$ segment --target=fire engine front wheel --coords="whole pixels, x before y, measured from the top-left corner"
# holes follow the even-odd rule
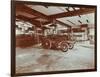
[[[69,49],[73,49],[74,45],[75,44],[71,43],[67,46],[69,46]]]
[[[62,51],[65,52],[69,51],[68,50],[68,44],[66,43],[61,43],[61,47],[60,45]]]
[[[51,42],[48,40],[44,40],[46,41],[42,42],[42,47],[47,49],[51,48]]]

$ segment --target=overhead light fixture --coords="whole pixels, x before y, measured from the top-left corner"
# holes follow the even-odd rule
[[[79,20],[77,21],[81,24],[83,23]]]
[[[87,18],[86,22],[89,23],[89,20]]]

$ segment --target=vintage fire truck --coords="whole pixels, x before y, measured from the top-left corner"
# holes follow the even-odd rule
[[[43,49],[44,48],[49,49],[53,49],[60,50],[64,52],[67,52],[69,48],[70,49],[73,49],[75,42],[76,42],[75,37],[72,36],[72,33],[62,34],[60,33],[58,34],[56,29],[54,28],[53,32],[54,31],[56,31],[56,33],[54,32],[50,35],[45,35],[47,36],[42,37],[41,41]],[[50,31],[49,32],[50,34]]]
[[[64,52],[67,52],[69,48],[70,49],[73,49],[75,42],[75,40],[72,40],[69,36],[65,35],[48,35],[50,36],[44,37],[42,39],[42,47],[48,49],[59,49]]]

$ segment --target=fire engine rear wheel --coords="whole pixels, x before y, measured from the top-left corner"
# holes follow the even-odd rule
[[[51,44],[50,40],[46,40],[42,43],[42,47],[47,49],[51,48]]]
[[[68,44],[63,42],[62,44],[61,42],[61,46],[60,46],[62,51],[65,52],[69,51],[68,50]]]
[[[71,43],[67,46],[69,46],[69,49],[73,49],[74,45],[75,44]]]

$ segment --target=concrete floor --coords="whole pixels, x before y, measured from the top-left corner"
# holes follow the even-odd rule
[[[51,50],[43,49],[40,47],[30,47],[22,49],[23,48],[16,48],[16,73],[22,73],[35,72],[39,72],[54,71],[70,70],[85,69],[93,69],[94,67],[94,46],[92,45],[87,44],[89,43],[76,43],[73,49],[68,51],[69,52],[63,52],[59,50]]]

